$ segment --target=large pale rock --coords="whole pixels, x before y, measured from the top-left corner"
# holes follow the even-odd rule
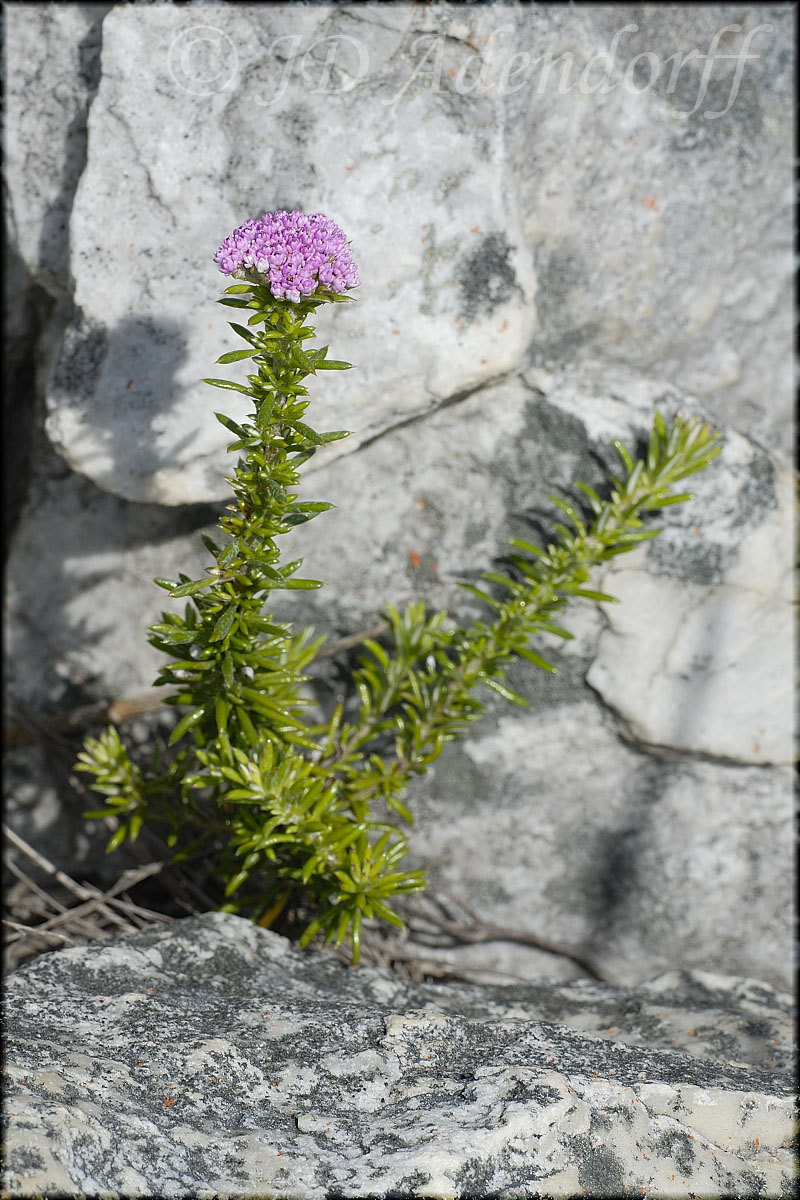
[[[737,762],[790,764],[794,759],[793,584],[794,472],[754,442],[727,428],[722,455],[708,470],[685,481],[694,500],[677,508],[661,534],[647,549],[644,569],[630,555],[615,559],[599,576],[601,588],[622,602],[604,609],[605,624],[587,680],[628,724],[635,741],[696,752]],[[621,427],[659,407],[667,411],[697,411],[698,400],[680,396],[670,385],[604,369],[597,363],[557,372],[530,370],[524,374],[527,382],[581,422],[599,443],[619,437]]]
[[[321,316],[319,324],[336,344],[336,354],[360,365],[358,378],[326,376],[318,391],[329,412],[325,425],[354,430],[348,451],[366,438],[508,370],[520,360],[535,328],[534,278],[501,135],[503,99],[494,94],[475,100],[468,113],[411,93],[395,104],[407,67],[395,56],[403,32],[357,23],[368,40],[369,76],[360,83],[357,134],[351,129],[352,93],[330,95],[297,81],[273,102],[269,46],[296,35],[306,51],[346,22],[333,8],[314,6],[302,10],[271,7],[215,10],[236,85],[198,96],[185,86],[179,63],[199,24],[193,12],[152,8],[144,22],[117,8],[104,21],[104,74],[89,119],[90,154],[72,209],[70,232],[77,318],[68,326],[49,390],[48,433],[69,463],[106,489],[131,499],[180,504],[224,497],[224,433],[213,418],[220,399],[202,382],[217,355],[230,348],[229,311],[213,304],[214,295],[226,282],[211,261],[217,245],[236,225],[265,208],[325,209],[351,236],[363,282],[359,305]],[[115,229],[114,237],[98,237],[97,212]],[[477,21],[489,34],[494,16],[480,12]],[[312,54],[307,70],[322,69]]]
[[[772,559],[766,577],[753,572],[750,587],[730,584],[709,588],[693,583],[618,569],[608,572],[602,583],[623,603],[609,614],[609,630],[601,639],[599,653],[586,679],[630,724],[637,741],[706,753],[732,761],[792,763],[793,755],[793,704],[791,568],[785,561],[777,589],[774,585],[779,560]],[[742,559],[758,558],[757,538],[743,545]],[[689,675],[686,664],[696,667]]]
[[[62,296],[69,290],[67,229],[76,186],[86,162],[86,114],[99,81],[102,19],[111,4],[95,4],[38,6],[36,10],[20,5],[7,10],[4,33],[6,47],[4,83],[8,100],[4,144],[4,176],[7,186],[4,195],[11,243],[33,279],[53,295]]]
[[[531,52],[529,83],[508,97],[508,152],[515,163],[527,239],[534,249],[539,324],[531,349],[535,362],[556,365],[599,356],[649,376],[658,375],[699,396],[722,423],[751,434],[787,462],[792,462],[791,267],[788,213],[792,200],[790,141],[780,131],[789,114],[796,15],[777,6],[665,5],[639,7],[612,4],[599,6],[537,6],[526,12],[522,45]]]
[[[791,138],[793,9],[786,7],[664,6],[632,14],[624,8],[369,6],[206,6],[202,22],[191,8],[113,6],[102,21],[102,58],[96,59],[101,5],[71,15],[23,5],[9,17],[9,182],[16,247],[31,272],[50,275],[73,299],[48,387],[50,437],[70,464],[109,491],[135,500],[179,504],[222,497],[224,434],[212,418],[215,396],[199,382],[231,340],[214,296],[213,249],[234,226],[264,208],[295,205],[328,211],[351,235],[364,282],[359,305],[321,319],[337,353],[360,365],[360,375],[324,379],[331,425],[349,427],[357,435],[335,451],[346,455],[367,438],[532,359],[541,365],[601,356],[670,379],[703,397],[711,411],[788,458],[792,391],[792,170]],[[88,104],[88,155],[73,202],[76,174],[82,165],[85,112]]]
[[[58,343],[66,315],[69,294],[67,228],[75,187],[86,160],[86,114],[99,78],[100,25],[110,4],[39,7],[35,13],[21,4],[4,13],[4,61],[3,220],[6,251],[3,276],[4,350],[2,369],[3,469],[3,529],[6,554],[36,464],[32,445],[41,410],[43,380],[47,377],[51,352]]]
[[[282,939],[235,917],[212,914],[121,938],[116,943],[48,954],[7,979],[5,1188],[14,1195],[78,1193],[108,1196],[308,1197],[398,1195],[442,1197],[592,1194],[792,1195],[793,1079],[766,1065],[791,1028],[790,1000],[753,981],[696,976],[661,981],[624,993],[598,987],[476,988],[409,983],[383,969],[349,970],[326,956],[295,951]],[[691,1054],[683,1026],[697,1019],[705,1024]],[[663,1047],[671,1024],[682,1050]]]
[[[556,708],[547,703],[546,679],[533,691],[534,713],[508,715],[496,706],[463,747],[446,749],[431,775],[412,789],[410,805],[416,816],[411,842],[417,864],[428,866],[431,883],[468,900],[484,919],[513,930],[517,927],[573,945],[593,957],[607,977],[628,985],[677,966],[756,975],[784,988],[791,987],[792,830],[790,773],[780,769],[657,759],[619,741],[612,726],[566,679]],[[473,971],[488,968],[531,980],[546,972],[573,979],[577,968],[542,953],[502,943],[437,951],[433,959]],[[532,694],[519,671],[511,685]]]

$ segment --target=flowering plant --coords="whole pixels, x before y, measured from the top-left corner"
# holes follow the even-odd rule
[[[150,628],[151,642],[168,658],[155,683],[177,687],[164,701],[183,710],[169,738],[173,757],[145,768],[134,762],[114,727],[86,741],[77,764],[107,801],[87,817],[116,817],[118,824],[107,849],[136,838],[145,822],[164,822],[178,859],[202,850],[216,856],[230,911],[245,913],[266,926],[292,905],[312,914],[300,944],[321,933],[327,942],[349,940],[357,963],[363,919],[376,918],[403,927],[389,900],[424,887],[423,871],[400,869],[409,842],[395,820],[413,821],[404,799],[409,782],[435,761],[445,741],[462,734],[484,709],[478,693],[485,686],[515,704],[527,703],[505,683],[506,666],[518,656],[549,672],[554,669],[529,642],[539,632],[570,636],[553,618],[575,596],[606,603],[614,598],[587,586],[591,568],[659,533],[643,526],[642,514],[691,498],[671,491],[675,483],[706,466],[719,451],[718,436],[698,420],[678,418],[670,425],[656,412],[645,457],[637,461],[617,442],[624,475],[611,478],[607,499],[583,483],[576,504],[552,497],[571,527],[559,524],[547,549],[513,538],[512,574],[485,573],[486,588],[461,584],[485,606],[487,616],[462,629],[417,602],[384,611],[389,633],[382,641],[364,638],[362,659],[353,676],[356,711],[340,702],[323,721],[312,720],[303,685],[322,640],[264,613],[273,590],[320,588],[321,582],[297,576],[302,560],[282,562],[277,540],[332,505],[298,499],[299,470],[318,448],[348,435],[343,431],[317,432],[306,420],[307,376],[351,365],[328,358],[328,347],[312,348],[308,318],[323,302],[342,303],[359,279],[344,233],[324,215],[279,211],[245,223],[221,244],[215,259],[223,273],[240,281],[228,287],[219,303],[248,314],[247,325],[230,324],[246,346],[222,355],[219,364],[251,361],[247,384],[212,377],[205,383],[245,394],[253,404],[249,419],[240,424],[221,412],[215,416],[234,438],[227,449],[240,455],[231,480],[233,502],[220,522],[221,544],[203,538],[213,561],[203,579],[157,578],[171,598],[186,598],[184,615],[168,611]]]

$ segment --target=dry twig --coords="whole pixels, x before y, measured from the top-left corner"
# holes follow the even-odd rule
[[[492,941],[508,941],[530,946],[548,953],[568,959],[573,962],[592,978],[604,982],[605,978],[594,961],[578,949],[544,937],[535,933],[484,921],[466,901],[440,889],[408,899],[409,928],[417,935],[425,935],[425,927],[431,925],[460,944],[474,944]],[[434,904],[446,913],[446,905],[442,903],[443,899],[464,912],[469,919],[468,924],[431,910],[429,905]],[[424,905],[427,900],[427,910],[420,907],[420,901]]]
[[[6,937],[6,952],[10,967],[40,951],[42,940],[58,941],[62,944],[74,945],[82,941],[108,937],[113,932],[127,932],[141,928],[147,923],[171,921],[170,917],[134,903],[125,893],[138,883],[162,870],[163,862],[148,863],[138,868],[125,870],[114,884],[104,892],[88,884],[80,884],[55,866],[14,831],[3,826],[7,842],[21,853],[59,887],[82,902],[70,906],[35,882],[14,858],[9,856],[9,867],[20,882],[13,905],[3,923],[11,931]],[[37,924],[30,924],[14,919],[20,909],[45,918]]]

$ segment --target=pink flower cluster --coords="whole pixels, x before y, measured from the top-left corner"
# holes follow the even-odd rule
[[[296,210],[291,212],[280,210],[247,221],[224,240],[214,257],[222,273],[230,275],[242,268],[251,268],[263,275],[274,297],[299,302],[301,295],[311,295],[320,285],[337,293],[359,286],[358,271],[352,259],[344,232],[330,219],[320,213],[308,215]]]

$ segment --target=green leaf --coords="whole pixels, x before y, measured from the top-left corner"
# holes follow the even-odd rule
[[[198,641],[198,629],[181,630],[169,625],[154,625],[149,627],[151,632],[157,635],[159,642],[167,643],[171,645],[192,644]]]
[[[390,666],[390,660],[386,650],[371,638],[363,638],[363,644],[381,664],[387,671]]]
[[[487,572],[482,576],[485,580],[496,583],[514,592],[518,591],[521,585],[506,575],[496,572]]]
[[[571,640],[575,637],[571,632],[557,625],[548,619],[536,618],[536,626],[539,630],[553,634],[566,640]]]
[[[210,641],[220,641],[225,639],[230,632],[239,614],[237,604],[232,604],[223,610],[214,626],[213,630],[210,636]]]
[[[337,916],[337,908],[332,906],[312,920],[299,939],[299,946],[304,949],[319,931],[320,932],[331,924]]]
[[[570,504],[561,498],[555,495],[550,495],[549,500],[557,506],[561,511],[565,513],[579,534],[586,534],[585,524],[576,509]]]
[[[376,899],[372,899],[372,907],[376,916],[377,916],[401,930],[405,929],[404,923],[392,909],[380,900]]]
[[[487,678],[482,681],[490,688],[503,698],[517,705],[525,707],[529,707],[529,701],[498,680],[490,678]]]
[[[389,808],[394,811],[410,824],[413,824],[414,820],[412,813],[406,805],[395,796],[387,796],[386,801]]]
[[[229,326],[241,337],[249,343],[254,346],[258,345],[259,341],[268,336],[280,336],[278,335],[259,335],[235,322],[229,322]]]
[[[290,506],[289,513],[299,513],[308,514],[309,517],[314,516],[322,512],[331,510],[336,507],[333,503],[325,502],[303,502]]]
[[[528,661],[551,674],[558,674],[558,669],[536,652],[527,647],[518,647],[515,652]]]
[[[234,666],[231,654],[225,653],[222,659],[221,668],[224,684],[229,691],[233,690],[235,685],[234,674]]]
[[[533,555],[538,558],[548,558],[547,553],[540,547],[534,544],[521,539],[513,538],[507,540],[509,544],[525,552]]]
[[[242,439],[246,439],[250,436],[245,429],[231,418],[224,414],[215,411],[215,418],[225,427]]]
[[[689,493],[680,493],[682,494],[671,495],[661,498],[647,501],[645,508],[649,510],[659,509],[662,508],[694,499],[693,495]]]
[[[298,558],[286,564],[279,569],[280,577],[287,577],[291,575],[299,569],[303,562],[303,558]]]
[[[489,594],[483,591],[477,587],[462,581],[458,581],[458,585],[461,589],[474,595],[487,605],[495,609],[500,609],[502,606],[501,602],[497,600]]]
[[[617,540],[620,543],[636,544],[643,541],[651,540],[660,535],[661,529],[646,530],[648,531],[627,530],[619,534]]]
[[[215,708],[215,713],[218,731],[220,733],[224,733],[227,729],[228,719],[231,709],[231,704],[224,696],[217,697]]]
[[[344,370],[351,369],[353,365],[343,361],[326,359],[315,363],[316,371],[325,370]]]
[[[324,586],[323,582],[309,579],[302,579],[293,578],[289,579],[284,579],[279,583],[274,584],[276,588],[303,590],[308,590],[320,588]]]
[[[286,422],[292,428],[301,433],[304,437],[315,445],[319,445],[323,444],[323,437],[315,431],[309,426],[299,421]]]
[[[221,365],[225,365],[245,359],[255,357],[261,351],[257,348],[249,350],[240,350],[227,352],[221,356],[216,360],[216,364]]]
[[[243,730],[251,746],[258,747],[259,741],[257,732],[245,708],[240,705],[236,705],[236,714],[241,724]]]
[[[230,879],[225,889],[225,896],[228,897],[246,882],[250,874],[249,870],[244,870],[239,872]]]
[[[195,581],[181,585],[173,589],[170,594],[173,598],[177,598],[194,594],[209,586],[214,584],[215,580],[209,579],[207,580]]]
[[[201,382],[217,387],[230,390],[235,390],[250,396],[253,394],[251,388],[233,381],[214,378],[204,378]]]
[[[632,470],[626,485],[627,494],[631,495],[635,490],[638,485],[644,471],[645,464],[642,460],[638,460]],[[632,461],[630,455],[627,455],[627,462]]]
[[[128,825],[123,823],[113,834],[109,840],[106,847],[106,854],[112,853],[122,845],[128,835]]]
[[[290,631],[289,626],[272,623],[267,618],[257,617],[249,617],[248,622],[249,626],[259,631],[275,637],[287,637]]]
[[[204,718],[206,710],[205,705],[201,705],[182,719],[173,730],[168,741],[168,745],[173,745]]]
[[[602,508],[602,502],[594,489],[587,485],[581,482],[576,482],[576,486],[586,497],[592,510],[595,514],[599,514]]]
[[[560,589],[572,595],[592,600],[598,602],[619,603],[618,598],[611,595],[597,591],[576,586],[566,586]]]

